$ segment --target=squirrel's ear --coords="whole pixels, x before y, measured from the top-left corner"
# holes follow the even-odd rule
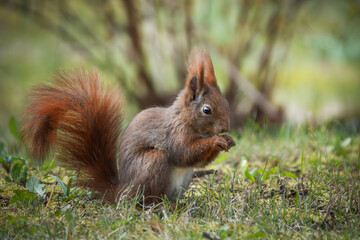
[[[191,74],[188,78],[187,85],[187,90],[189,94],[190,94],[192,99],[195,99],[198,94],[202,91],[203,87],[203,83],[204,83],[203,79],[204,79],[203,75],[203,71],[200,71],[200,75],[196,74],[194,74],[191,78]]]
[[[205,84],[216,84],[216,80],[212,63],[211,59],[208,53],[204,49],[200,48],[195,48],[191,53],[188,60],[187,67],[188,74],[187,79],[187,84],[186,88],[193,98],[200,93],[203,89]]]

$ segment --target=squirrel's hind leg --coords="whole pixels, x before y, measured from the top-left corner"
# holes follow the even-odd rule
[[[157,149],[148,149],[138,156],[136,160],[137,164],[134,164],[134,168],[136,171],[135,178],[132,185],[132,192],[138,191],[142,192],[145,199],[145,204],[149,204],[159,202],[161,201],[168,191],[170,183],[170,172],[171,170],[167,161],[166,155],[165,151]]]

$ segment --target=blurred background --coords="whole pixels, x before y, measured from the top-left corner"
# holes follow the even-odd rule
[[[46,82],[56,70],[80,68],[88,69],[96,68],[109,85],[119,85],[127,99],[125,110],[127,123],[139,110],[156,105],[169,105],[184,84],[187,57],[193,46],[204,46],[212,57],[219,85],[230,102],[233,128],[241,127],[249,118],[259,122],[276,123],[284,121],[295,123],[309,122],[318,123],[335,119],[351,119],[359,122],[360,116],[360,0],[227,0],[217,1],[199,0],[195,1],[149,0],[103,0],[74,1],[68,0],[0,0],[0,136],[5,138],[9,134],[8,123],[11,116],[19,120],[26,101],[26,95],[31,85]]]

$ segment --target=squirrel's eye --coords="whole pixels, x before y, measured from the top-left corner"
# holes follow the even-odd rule
[[[202,110],[205,114],[211,114],[211,110],[208,106],[204,106]]]

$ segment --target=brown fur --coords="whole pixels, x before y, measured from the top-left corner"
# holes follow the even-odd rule
[[[171,106],[167,108],[150,108],[140,112],[123,132],[118,143],[122,118],[120,112],[121,99],[116,91],[102,88],[96,73],[76,72],[69,73],[63,72],[57,75],[52,86],[42,86],[35,88],[31,96],[31,101],[24,115],[25,122],[22,128],[23,139],[28,143],[30,154],[41,161],[54,144],[59,145],[58,154],[58,159],[85,174],[89,180],[86,185],[111,199],[117,193],[121,193],[127,189],[133,194],[137,191],[143,191],[148,203],[157,201],[166,195],[171,201],[180,196],[190,183],[193,167],[204,166],[213,161],[220,151],[227,151],[236,144],[230,135],[219,135],[229,130],[230,125],[229,109],[228,104],[218,88],[210,56],[203,49],[195,49],[190,55],[188,63],[188,74],[185,87]],[[211,114],[205,114],[202,109],[207,105],[211,110]],[[118,168],[116,164],[116,155],[118,155]]]

